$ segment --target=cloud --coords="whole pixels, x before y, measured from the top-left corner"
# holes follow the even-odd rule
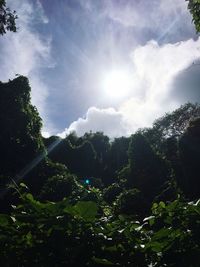
[[[165,42],[167,38],[167,40],[172,42],[176,42],[180,40],[187,39],[191,34],[195,34],[194,28],[191,22],[192,18],[187,8],[188,2],[181,0],[156,0],[152,1],[121,1],[117,6],[115,1],[105,1],[105,5],[106,9],[103,13],[115,22],[119,23],[123,26],[129,28],[133,28],[137,31],[142,32],[144,36],[138,36],[140,40],[145,40],[146,42],[149,35],[154,36],[154,39],[160,42]]]
[[[134,27],[145,28],[143,27],[152,28],[161,27],[173,17],[179,16],[190,12],[187,12],[187,2],[180,0],[156,0],[152,1],[139,1],[135,2],[131,1],[123,1],[117,5],[116,5],[115,1],[105,1],[106,11],[107,9],[106,15],[112,19],[118,22],[127,27]]]
[[[81,135],[88,131],[104,131],[104,133],[112,137],[123,135],[128,135],[136,131],[138,128],[151,126],[152,123],[155,119],[176,108],[180,105],[180,102],[173,98],[169,99],[170,94],[173,89],[173,84],[176,76],[189,66],[199,57],[200,39],[196,40],[191,39],[189,40],[172,44],[159,45],[156,41],[151,41],[143,46],[139,46],[132,52],[130,56],[132,60],[134,70],[132,74],[133,80],[132,90],[129,98],[124,101],[115,109],[111,108],[107,109],[101,109],[94,107],[88,109],[85,119],[81,118],[71,124],[62,134],[62,136],[71,131],[76,131],[78,135]]]
[[[169,96],[174,89],[173,84],[176,76],[190,65],[199,57],[200,39],[196,41],[191,39],[189,40],[173,44],[158,45],[158,43],[154,41],[149,42],[144,46],[139,46],[131,55],[135,67],[134,76],[134,84],[137,85],[132,87],[132,97],[123,103],[121,105],[118,109],[123,115],[125,120],[129,124],[129,128],[134,131],[139,127],[150,126],[154,120],[166,112],[171,111],[179,106],[180,102],[177,99],[169,98]],[[143,97],[139,97],[142,91]]]
[[[8,33],[0,38],[0,55],[1,67],[0,80],[5,81],[14,78],[16,74],[24,75],[28,77],[32,88],[31,97],[32,95],[32,102],[38,109],[40,114],[46,123],[45,128],[49,128],[50,123],[48,121],[48,117],[45,111],[46,109],[46,100],[48,96],[48,90],[44,83],[40,74],[40,69],[51,65],[50,53],[51,47],[51,42],[50,38],[44,38],[37,33],[34,27],[35,24],[41,25],[48,22],[41,5],[37,0],[34,6],[31,2],[24,0],[17,0],[15,1],[7,1],[7,5],[13,10],[17,10],[18,17],[17,22],[18,29],[17,33]]]
[[[102,131],[107,135],[111,137],[115,137],[123,135],[127,132],[126,124],[123,120],[123,115],[119,112],[112,108],[103,109],[99,109],[95,107],[90,107],[92,108],[89,108],[86,114],[85,118],[80,118],[76,121],[73,122],[63,133],[59,134],[62,137],[71,132],[74,131],[80,136],[84,134],[85,132],[94,131],[92,132]]]

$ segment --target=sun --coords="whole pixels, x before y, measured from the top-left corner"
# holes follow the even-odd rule
[[[130,93],[131,85],[131,78],[130,74],[126,71],[120,70],[112,70],[105,75],[103,79],[103,89],[106,95],[113,98],[122,98],[126,97]]]

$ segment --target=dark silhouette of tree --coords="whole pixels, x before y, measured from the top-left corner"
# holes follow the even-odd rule
[[[103,197],[106,202],[110,204],[115,200],[117,196],[119,196],[120,193],[122,193],[123,189],[119,184],[115,183],[112,184],[106,188],[104,189],[103,193]]]
[[[20,76],[15,79],[6,83],[0,82],[0,91],[1,95],[0,100],[0,123],[1,127],[0,134],[0,141],[1,153],[0,158],[1,170],[1,174],[14,175],[18,174],[21,170],[35,158],[38,153],[44,151],[44,147],[40,130],[41,130],[42,122],[37,110],[31,103],[29,82],[27,78],[22,76]]]
[[[109,164],[111,167],[115,172],[121,170],[124,166],[128,164],[128,150],[129,146],[130,138],[124,137],[118,137],[120,138],[115,138],[113,142],[111,144],[109,159]]]
[[[107,159],[109,150],[110,148],[109,139],[110,138],[102,133],[104,132],[98,132],[92,133],[94,132],[84,133],[83,140],[85,141],[89,141],[93,146],[98,158],[101,163],[106,164]]]
[[[58,175],[58,174],[49,178],[45,183],[41,191],[40,198],[44,200],[55,201],[61,201],[64,197],[68,197],[72,195],[73,190],[77,190],[78,186],[78,184],[74,175],[67,173],[69,174],[62,175]]]
[[[190,122],[189,126],[183,135],[180,139],[179,143],[180,157],[184,174],[181,181],[180,185],[184,192],[187,196],[192,198],[196,198],[200,197],[200,118],[198,118]]]
[[[147,139],[149,143],[153,146],[155,150],[159,152],[160,154],[165,155],[166,153],[166,140],[169,138],[176,138],[176,139],[182,135],[188,126],[190,121],[191,120],[199,116],[200,116],[200,105],[198,104],[186,103],[179,108],[172,112],[168,113],[167,113],[162,117],[158,119],[153,123],[153,127],[151,128],[145,128],[138,131],[138,132],[143,134]]]
[[[130,171],[129,184],[133,187],[138,188],[146,196],[151,199],[156,196],[159,192],[163,184],[168,178],[168,171],[167,166],[164,160],[160,158],[160,156],[155,153],[146,139],[143,135],[139,134],[134,134],[131,139],[130,144],[129,151]]]
[[[6,1],[4,0],[0,0],[0,34],[2,35],[6,33],[8,31],[16,32],[17,31],[16,24],[17,14],[16,16],[16,11],[11,11],[6,5]]]
[[[98,161],[96,153],[93,146],[89,141],[85,141],[79,146],[72,146],[72,144],[66,139],[61,139],[61,140],[55,148],[50,152],[49,153],[49,157],[52,161],[61,163],[66,165],[68,168],[70,172],[76,174],[81,180],[85,177],[97,177]],[[48,138],[48,142],[47,139],[45,142],[49,145],[51,143]],[[55,139],[57,137],[54,137],[54,141]]]
[[[121,193],[116,200],[115,213],[119,214],[134,215],[138,216],[143,218],[146,214],[149,207],[148,208],[149,205],[142,193],[139,190],[135,189],[130,189]]]

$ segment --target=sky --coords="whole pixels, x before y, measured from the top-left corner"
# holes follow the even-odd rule
[[[17,11],[18,17],[17,23],[18,29],[17,33],[8,33],[0,38],[0,59],[1,65],[0,80],[5,82],[16,77],[16,74],[28,76],[32,91],[32,102],[37,108],[43,121],[43,127],[42,131],[44,136],[57,135],[64,136],[72,131],[76,131],[79,136],[90,131],[102,131],[111,137],[126,136],[132,134],[139,128],[151,126],[154,120],[175,109],[187,102],[200,102],[200,92],[199,88],[200,80],[200,40],[195,31],[191,16],[187,9],[187,2],[182,0],[52,0],[7,0],[7,6]]]

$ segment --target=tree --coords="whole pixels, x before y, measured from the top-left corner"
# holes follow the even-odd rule
[[[196,198],[200,197],[200,142],[200,118],[198,118],[190,122],[189,126],[183,135],[180,139],[179,144],[179,149],[180,157],[184,174],[180,183],[181,188],[182,188],[186,195],[192,198]]]
[[[184,133],[188,126],[190,121],[191,120],[199,116],[200,116],[200,105],[198,104],[186,103],[179,108],[172,112],[168,113],[167,113],[162,117],[158,119],[153,123],[153,127],[151,128],[145,128],[138,131],[138,133],[140,133],[145,136],[148,141],[154,148],[157,151],[161,154],[164,155],[166,154],[166,143],[167,139],[172,138],[176,138],[176,139],[182,135]]]
[[[120,185],[116,183],[114,183],[112,184],[106,188],[104,189],[103,193],[103,197],[106,202],[110,204],[114,201],[119,194],[122,193],[123,189],[124,188],[120,187]]]
[[[55,201],[61,201],[64,197],[68,197],[72,194],[73,190],[77,190],[78,186],[76,179],[76,177],[69,173],[65,175],[56,175],[49,178],[44,185],[41,192],[40,197],[40,198],[44,200]]]
[[[105,165],[107,161],[108,154],[109,148],[110,150],[109,137],[103,134],[103,132],[99,132],[93,133],[94,132],[84,133],[83,140],[85,141],[89,141],[93,146],[96,153],[97,157],[102,164]]]
[[[1,151],[0,158],[1,170],[1,174],[10,175],[14,176],[20,172],[27,164],[31,163],[38,154],[44,151],[44,147],[42,139],[41,132],[42,122],[37,110],[31,103],[30,90],[29,82],[27,78],[22,76],[20,76],[7,83],[0,82],[0,123],[1,127],[0,132],[0,145]]]
[[[109,164],[111,167],[115,172],[121,170],[124,166],[128,164],[128,150],[129,146],[130,138],[126,137],[118,137],[120,138],[115,138],[111,144],[109,159]]]
[[[6,5],[6,1],[4,0],[0,0],[0,34],[2,35],[6,33],[8,31],[16,32],[17,31],[16,24],[17,14],[16,16],[16,11],[11,11]]]
[[[139,190],[135,189],[131,189],[123,192],[118,196],[116,201],[115,212],[118,214],[135,215],[144,218],[150,206],[146,200],[143,195]]]
[[[196,31],[199,32],[200,32],[200,0],[185,0],[189,2],[188,4],[188,8],[190,12],[192,15],[194,24],[195,24]]]
[[[129,184],[133,187],[137,188],[147,197],[151,200],[159,193],[162,186],[167,179],[169,174],[167,166],[164,160],[157,154],[154,151],[144,136],[138,133],[133,135],[130,142],[129,151],[130,171]]]

